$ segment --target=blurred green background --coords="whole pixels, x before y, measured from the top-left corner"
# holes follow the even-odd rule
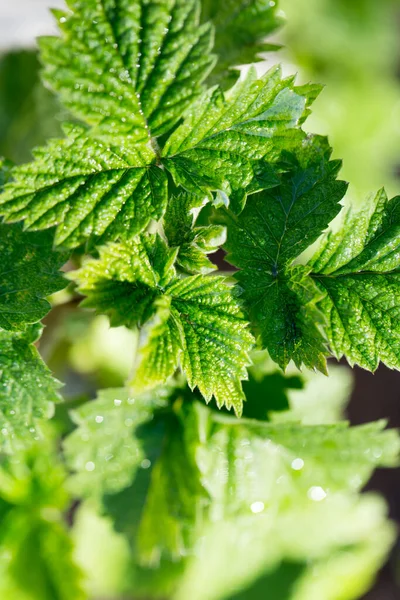
[[[349,196],[360,201],[368,194],[384,185],[392,196],[399,188],[400,159],[400,3],[396,0],[282,0],[280,4],[286,15],[287,24],[277,37],[286,47],[282,54],[290,72],[298,72],[302,82],[320,82],[326,86],[313,109],[313,113],[307,124],[308,130],[329,135],[335,158],[343,158],[343,176],[350,182]]]

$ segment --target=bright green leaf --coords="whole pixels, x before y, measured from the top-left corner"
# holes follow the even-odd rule
[[[214,224],[202,226],[195,225],[200,211],[206,201],[199,196],[185,192],[178,192],[170,197],[167,210],[164,216],[164,231],[170,246],[179,248],[176,264],[185,272],[193,274],[199,273],[206,274],[216,269],[215,265],[208,259],[207,254],[217,251],[226,240],[226,231],[223,226]]]
[[[197,541],[204,536],[209,525],[235,519],[251,521],[259,513],[268,526],[280,529],[284,544],[283,556],[294,558],[299,545],[309,557],[317,558],[321,544],[330,547],[340,526],[340,543],[344,547],[355,531],[348,527],[352,501],[343,499],[348,518],[345,525],[334,519],[325,526],[326,536],[319,539],[317,533],[331,506],[339,502],[343,493],[360,491],[377,465],[392,466],[397,465],[400,446],[398,435],[394,430],[384,431],[384,422],[350,428],[346,422],[332,425],[306,426],[296,423],[274,424],[223,416],[197,402],[178,395],[171,414],[165,413],[164,426],[158,434],[162,419],[157,419],[157,426],[141,428],[138,440],[147,458],[146,468],[138,470],[132,485],[113,496],[107,496],[105,505],[116,519],[117,530],[126,532],[133,545],[137,562],[143,566],[155,566],[159,560],[176,559],[192,555]],[[293,530],[297,517],[301,520],[297,528],[312,526],[315,534],[311,538],[296,536]],[[269,547],[279,553],[280,549],[263,538],[264,550]],[[271,530],[269,540],[275,539]]]
[[[86,595],[83,590],[83,577],[73,560],[73,546],[65,525],[62,511],[66,508],[67,498],[63,488],[66,475],[50,443],[33,447],[27,452],[2,462],[0,473],[0,518],[1,524],[0,547],[0,595],[8,600],[86,600]]]
[[[320,249],[310,263],[313,279],[325,297],[319,305],[327,320],[325,331],[331,349],[337,358],[345,356],[351,365],[357,364],[374,372],[381,361],[391,368],[400,368],[400,256],[399,252],[400,236],[400,197],[388,200],[382,189],[361,211],[349,211],[340,230],[335,234],[329,233],[323,241]]]
[[[61,386],[53,377],[41,358],[33,343],[37,338],[37,328],[27,328],[26,333],[14,333],[0,330],[0,448],[8,452],[12,451],[30,443],[40,435],[40,420],[51,418],[53,410],[53,403],[60,401],[57,389]]]
[[[264,514],[227,520],[211,526],[206,532],[197,557],[191,561],[174,599],[179,600],[189,598],[196,600],[260,600],[268,589],[268,600],[357,600],[371,585],[374,576],[385,560],[394,539],[394,530],[386,519],[385,507],[379,499],[371,497],[357,498],[341,495],[322,502],[301,503],[273,517]]]
[[[69,466],[74,473],[70,485],[80,495],[98,497],[106,493],[116,493],[131,483],[140,464],[146,457],[137,437],[137,431],[140,426],[152,420],[154,411],[166,405],[166,396],[159,392],[146,396],[132,396],[126,389],[108,389],[100,392],[96,401],[88,402],[72,413],[72,417],[78,428],[64,441],[64,448]]]
[[[141,327],[139,350],[132,387],[138,392],[158,385],[163,377],[172,375],[180,362],[191,388],[197,387],[207,402],[214,396],[219,406],[233,407],[237,413],[241,413],[244,397],[240,381],[247,377],[246,367],[249,363],[248,353],[254,343],[235,293],[235,289],[228,285],[223,277],[206,277],[199,275],[187,277],[178,277],[172,264],[178,251],[168,249],[159,236],[147,235],[123,244],[112,244],[102,249],[100,260],[89,260],[82,269],[71,275],[79,282],[81,293],[86,295],[85,305],[107,313],[113,325],[137,326]],[[152,363],[156,368],[149,368]]]
[[[276,162],[283,149],[289,149],[302,141],[306,135],[298,128],[307,114],[309,104],[315,97],[315,91],[308,90],[303,95],[303,88],[295,88],[292,78],[282,79],[280,67],[275,67],[258,80],[255,69],[251,69],[246,77],[225,94],[218,88],[210,89],[192,105],[183,123],[169,138],[162,152],[164,165],[172,174],[176,183],[193,193],[201,196],[210,195],[210,190],[220,191],[229,197],[236,212],[243,208],[247,194],[273,187],[279,183],[270,163]]]
[[[165,173],[154,164],[155,153],[144,145],[113,146],[91,136],[87,130],[79,126],[67,126],[69,137],[62,140],[53,140],[44,148],[36,149],[34,162],[13,168],[13,181],[7,185],[0,201],[2,214],[10,221],[25,219],[25,226],[31,230],[43,229],[57,224],[56,244],[73,248],[87,241],[91,236],[115,239],[119,236],[128,237],[142,230],[151,219],[159,219],[165,209],[167,198],[167,181]]]
[[[197,0],[67,0],[71,12],[55,11],[62,37],[45,37],[40,42],[45,80],[61,97],[65,105],[80,118],[94,127],[95,134],[112,141],[121,135],[125,143],[142,142],[169,131],[180,118],[185,109],[202,90],[202,82],[214,64],[214,58],[210,53],[212,45],[212,30],[209,24],[200,25],[200,6]]]

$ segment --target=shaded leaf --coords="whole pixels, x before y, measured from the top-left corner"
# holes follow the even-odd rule
[[[59,270],[68,258],[67,254],[54,252],[52,248],[52,232],[34,233],[25,233],[20,225],[10,225],[0,224],[0,327],[7,330],[23,330],[27,324],[35,323],[44,317],[51,307],[46,297],[64,288],[69,283],[63,277]]]

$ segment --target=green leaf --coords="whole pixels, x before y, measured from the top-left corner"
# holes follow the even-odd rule
[[[90,130],[77,125],[66,127],[67,140],[53,140],[47,147],[35,151],[35,162],[14,169],[12,182],[1,197],[2,213],[9,221],[24,219],[27,229],[43,229],[57,224],[56,244],[74,248],[94,237],[104,241],[121,237],[128,238],[145,229],[151,219],[159,220],[166,208],[167,192],[167,176],[159,164],[159,150],[155,137],[167,132],[175,125],[189,105],[203,90],[201,83],[215,63],[210,53],[212,34],[211,25],[199,25],[200,6],[198,0],[141,1],[113,0],[72,1],[68,3],[72,12],[55,11],[63,34],[61,38],[42,38],[41,45],[45,81],[58,92],[65,104],[72,112],[92,126]]]
[[[178,600],[189,598],[196,600],[260,600],[268,589],[268,600],[356,600],[369,589],[377,572],[384,563],[395,537],[392,526],[386,519],[385,505],[377,498],[371,497],[353,498],[343,494],[320,503],[302,503],[282,512],[274,518],[262,515],[226,520],[210,527],[206,532],[197,558],[192,560],[174,597]]]
[[[280,185],[270,190],[265,190],[251,196],[239,217],[226,210],[223,217],[228,229],[226,248],[228,252],[227,260],[241,270],[235,275],[243,290],[243,298],[263,348],[267,348],[272,358],[284,369],[292,359],[299,368],[303,364],[310,368],[316,367],[325,373],[325,357],[327,353],[320,327],[323,322],[315,304],[320,296],[315,285],[307,276],[307,269],[301,266],[291,267],[290,263],[314,242],[340,210],[340,201],[346,191],[346,183],[335,180],[341,164],[337,161],[330,161],[330,149],[325,138],[314,138],[297,158],[294,154],[286,154],[281,164],[283,171],[280,177]]]
[[[167,132],[175,125],[191,102],[202,90],[202,82],[216,62],[210,52],[212,45],[212,27],[208,24],[200,25],[200,6],[197,0],[67,0],[71,12],[55,11],[61,32],[61,38],[47,37],[40,40],[41,56],[44,66],[44,79],[61,97],[65,105],[81,119],[94,127],[95,134],[112,141],[119,136],[124,137],[124,143],[144,141]]]
[[[4,186],[11,178],[11,174],[12,164],[11,162],[0,157],[0,191],[2,191],[4,187]]]
[[[202,17],[204,21],[212,21],[215,28],[215,44],[214,49],[218,57],[218,61],[210,77],[211,82],[218,83],[224,88],[230,87],[238,77],[238,70],[233,70],[235,66],[253,63],[262,59],[259,54],[278,47],[266,43],[265,38],[282,24],[282,19],[278,14],[277,3],[266,0],[227,0],[223,2],[216,2],[212,0],[202,0]]]
[[[327,320],[325,330],[331,350],[337,358],[345,356],[351,365],[357,364],[371,371],[375,371],[380,361],[392,368],[400,368],[400,261],[399,257],[400,231],[400,196],[389,200],[382,189],[369,203],[367,207],[356,212],[350,209],[341,228],[337,234],[329,233],[324,239],[320,249],[310,263],[313,280],[325,296],[319,305]]]
[[[151,389],[156,385],[165,383],[174,373],[183,347],[183,332],[181,323],[172,307],[172,299],[168,296],[161,296],[154,300],[154,313],[142,328],[140,332],[133,373],[131,380],[134,389],[143,390]]]
[[[41,358],[33,343],[37,338],[37,328],[32,327],[27,329],[25,333],[16,333],[0,330],[0,447],[2,451],[11,452],[23,446],[31,444],[41,433],[40,420],[51,418],[53,411],[53,403],[60,401],[57,389],[61,386],[53,377]]]
[[[381,422],[350,428],[346,422],[330,425],[306,426],[296,423],[274,424],[223,416],[189,397],[179,397],[179,392],[171,412],[161,415],[152,426],[145,426],[136,431],[137,439],[147,459],[139,470],[131,466],[131,473],[137,474],[132,484],[117,494],[105,498],[106,509],[115,516],[117,530],[125,532],[133,545],[137,564],[155,567],[160,560],[177,560],[193,555],[197,544],[207,533],[208,526],[232,520],[233,526],[242,519],[248,522],[260,515],[268,526],[280,530],[283,538],[290,536],[290,541],[283,545],[283,556],[289,557],[288,552],[295,553],[300,544],[306,551],[304,558],[317,558],[321,546],[332,544],[340,527],[340,544],[344,546],[353,534],[349,526],[353,501],[347,492],[355,493],[363,487],[376,466],[393,466],[397,464],[400,446],[398,434],[393,430],[383,431],[385,423]],[[347,517],[346,524],[333,520],[325,524],[326,536],[319,539],[317,533],[330,511],[338,503],[345,511],[341,518]],[[298,517],[298,528],[314,527],[311,541],[306,535],[297,536],[292,530]],[[279,553],[279,546],[270,543],[274,536],[274,529],[263,537],[264,551],[269,547]],[[252,534],[249,543],[258,538]],[[157,579],[157,572],[153,570],[153,578]]]
[[[276,162],[284,148],[289,149],[301,142],[305,136],[299,127],[308,113],[308,106],[315,96],[316,89],[295,88],[292,78],[282,79],[280,67],[275,67],[258,80],[255,69],[251,69],[246,77],[238,82],[225,96],[219,88],[210,89],[192,105],[183,123],[169,138],[162,152],[164,165],[171,172],[176,184],[197,195],[210,195],[210,190],[219,191],[230,198],[235,211],[240,211],[244,204],[247,194],[273,187],[279,183],[270,163]]]
[[[52,447],[41,444],[30,449],[27,453],[17,454],[15,458],[3,460],[0,472],[0,516],[1,524],[0,547],[0,595],[9,600],[77,600],[85,600],[87,596],[83,590],[82,574],[74,562],[72,542],[66,529],[62,512],[66,508],[67,498],[63,488],[66,475]]]
[[[177,252],[168,248],[159,236],[147,235],[122,244],[112,244],[100,250],[100,260],[90,260],[78,271],[70,275],[78,281],[81,293],[87,296],[84,305],[109,314],[113,325],[139,326],[141,330],[139,348],[132,385],[136,393],[154,386],[173,375],[179,360],[191,388],[197,387],[207,402],[214,396],[219,406],[233,407],[237,414],[241,413],[244,398],[240,380],[247,378],[248,353],[254,343],[234,290],[223,277],[206,277],[199,275],[184,277],[177,276],[173,265]]]
[[[200,273],[206,274],[218,268],[207,258],[207,254],[215,252],[226,242],[226,231],[224,227],[219,225],[196,226],[196,221],[202,208],[206,201],[199,196],[185,192],[180,192],[173,195],[169,198],[168,207],[164,217],[164,231],[170,246],[179,248],[176,263],[183,271],[192,274]]]
[[[13,168],[13,181],[6,186],[0,200],[2,214],[10,221],[25,219],[25,227],[32,230],[43,229],[57,224],[56,244],[72,248],[84,243],[92,236],[104,238],[129,237],[140,231],[153,219],[159,220],[165,209],[167,198],[167,181],[165,173],[154,164],[155,153],[144,145],[113,146],[96,139],[83,127],[74,125],[66,128],[69,138],[51,141],[47,147],[35,150],[35,162]]]
[[[35,323],[44,317],[51,307],[46,297],[64,288],[69,283],[63,277],[59,270],[69,257],[65,254],[54,252],[52,248],[52,232],[34,233],[25,233],[20,225],[10,225],[0,224],[0,327],[9,330],[23,330],[27,324]]]
[[[126,389],[109,389],[100,391],[96,400],[88,402],[71,413],[77,428],[64,442],[64,450],[70,468],[74,473],[69,484],[74,491],[83,496],[99,497],[107,493],[115,493],[130,485],[141,463],[146,457],[137,438],[139,427],[153,419],[153,413],[166,405],[166,393],[162,390],[146,396],[132,396]]]
[[[255,68],[225,96],[218,87],[204,92],[201,83],[215,62],[210,54],[211,30],[210,25],[199,25],[199,2],[195,0],[142,1],[114,0],[70,1],[72,13],[55,11],[64,34],[62,38],[44,38],[41,43],[46,79],[61,96],[68,108],[92,127],[66,126],[67,139],[52,141],[47,147],[36,150],[34,162],[14,169],[12,181],[0,197],[1,214],[9,221],[24,220],[28,229],[42,229],[57,225],[56,244],[74,248],[85,242],[125,239],[143,231],[152,220],[159,220],[165,212],[167,201],[167,170],[171,173],[175,184],[196,195],[212,197],[212,192],[217,192],[218,202],[229,203],[237,212],[243,208],[247,195],[278,184],[273,166],[283,150],[296,146],[306,138],[300,127],[309,112],[309,106],[319,92],[318,86],[294,87],[293,78],[282,79],[280,68],[274,68],[258,81]],[[192,245],[182,251],[185,268],[210,268]],[[199,231],[196,240],[197,247],[213,248],[215,232]]]

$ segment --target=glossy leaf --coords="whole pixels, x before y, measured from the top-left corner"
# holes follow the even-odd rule
[[[0,199],[1,211],[8,221],[25,220],[25,227],[35,230],[57,225],[55,244],[73,248],[93,237],[114,238],[119,236],[128,237],[142,230],[152,218],[159,219],[165,209],[167,197],[167,182],[165,173],[154,164],[155,153],[144,145],[130,146],[113,146],[93,137],[83,127],[69,126],[66,130],[70,136],[64,140],[52,140],[47,147],[36,150],[34,162],[14,168],[12,172],[13,181],[6,185],[5,190]]]
[[[96,134],[113,141],[117,136],[123,136],[126,143],[146,141],[170,130],[179,119],[186,108],[202,90],[202,82],[214,64],[214,58],[211,54],[212,32],[210,25],[199,24],[200,8],[198,0],[107,0],[69,0],[67,3],[72,12],[55,11],[62,36],[42,38],[40,43],[45,80],[61,97],[65,105],[76,115],[94,127]]]
[[[100,260],[88,261],[82,269],[72,275],[79,283],[81,293],[86,295],[85,305],[110,315],[112,325],[140,326],[140,337],[139,348],[132,385],[137,392],[153,387],[172,375],[180,362],[191,389],[197,387],[207,402],[214,396],[219,406],[233,407],[238,414],[242,412],[243,395],[241,380],[247,377],[246,367],[249,363],[248,353],[254,341],[232,287],[228,285],[223,277],[204,277],[200,275],[185,277],[177,276],[173,265],[178,249],[169,249],[159,236],[147,235],[123,244],[112,244],[102,249]]]
[[[360,211],[348,211],[342,227],[336,234],[329,233],[325,238],[320,249],[310,263],[313,279],[325,297],[319,305],[326,317],[327,323],[325,330],[332,351],[338,358],[345,356],[351,365],[356,364],[374,372],[381,361],[391,368],[400,368],[400,255],[399,251],[400,237],[400,197],[389,199],[382,189],[370,202],[368,206]]]
[[[276,162],[282,151],[298,144],[306,136],[299,127],[308,113],[308,107],[317,93],[316,88],[295,88],[292,78],[282,79],[280,67],[275,67],[258,80],[254,68],[225,95],[217,88],[210,89],[191,106],[182,125],[169,138],[162,152],[164,165],[172,174],[176,184],[197,195],[210,195],[210,190],[219,191],[230,198],[234,211],[240,211],[243,207],[247,194],[276,186],[279,182],[270,164]]]
[[[58,402],[60,398],[57,392],[60,385],[53,377],[41,358],[33,343],[37,340],[38,329],[33,327],[27,329],[25,333],[17,333],[0,330],[0,447],[7,452],[13,451],[21,446],[30,445],[41,433],[40,420],[51,418],[53,411],[53,403]]]
[[[236,276],[243,290],[243,298],[263,348],[267,348],[272,358],[284,369],[292,359],[299,368],[302,364],[325,372],[325,357],[327,353],[320,327],[323,322],[315,304],[319,298],[318,289],[307,275],[307,270],[301,266],[291,267],[290,263],[316,239],[340,210],[340,201],[346,190],[346,184],[336,179],[340,163],[330,160],[330,149],[325,138],[312,140],[304,149],[299,159],[294,155],[286,155],[282,165],[286,168],[280,178],[280,184],[273,189],[260,192],[250,197],[243,212],[238,216],[229,211],[224,212],[223,221],[228,227],[227,260],[240,269]]]

